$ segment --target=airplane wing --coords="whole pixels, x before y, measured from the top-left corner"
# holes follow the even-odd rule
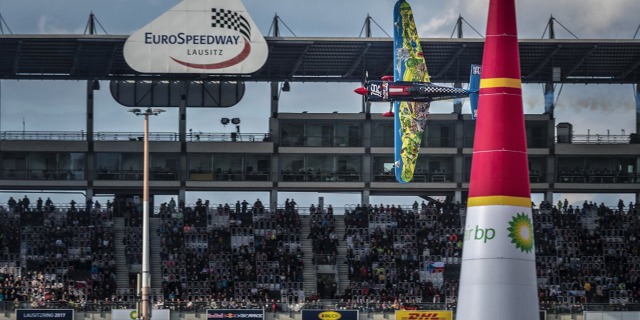
[[[401,183],[406,183],[412,181],[419,150],[429,111],[430,102],[419,102],[397,101],[394,104],[395,126],[395,173],[397,181]],[[394,81],[420,82],[430,82],[430,80],[411,7],[405,0],[398,0],[394,8]]]

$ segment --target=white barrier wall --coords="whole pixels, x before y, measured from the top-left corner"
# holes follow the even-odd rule
[[[584,320],[636,320],[640,319],[640,312],[630,311],[584,311]]]

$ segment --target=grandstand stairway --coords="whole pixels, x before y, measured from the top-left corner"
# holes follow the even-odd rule
[[[303,285],[305,289],[305,294],[308,296],[317,290],[317,277],[315,264],[313,262],[313,255],[314,257],[313,249],[312,240],[308,238],[310,231],[310,215],[300,215],[301,223],[301,228],[300,247],[303,254],[303,261],[304,265],[303,278],[304,280]]]
[[[584,208],[585,212],[582,219],[583,224],[589,231],[592,235],[596,229],[599,224],[598,210],[596,208],[586,207],[588,208]]]
[[[162,274],[161,247],[161,237],[158,233],[162,222],[160,218],[149,218],[149,225],[150,229],[149,232],[150,250],[149,254],[151,278],[151,288],[152,292],[160,292],[162,288]]]
[[[447,263],[445,269],[444,276],[444,283],[456,283],[459,281],[461,272],[461,264],[451,264]],[[445,302],[456,301],[457,291],[452,289],[447,288],[444,293]]]
[[[337,255],[336,259],[337,271],[338,272],[337,277],[338,293],[342,293],[348,287],[350,283],[349,278],[349,267],[347,263],[347,249],[346,240],[343,240],[346,232],[346,227],[344,219],[344,216],[339,216],[341,217],[335,219],[335,232],[339,240],[337,248]]]
[[[114,232],[116,267],[117,283],[117,287],[122,290],[126,292],[129,287],[129,266],[127,263],[126,250],[125,245],[123,241],[125,232],[125,222],[123,217],[115,217],[113,226],[114,228],[113,232]]]

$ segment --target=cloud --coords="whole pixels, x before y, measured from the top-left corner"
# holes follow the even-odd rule
[[[640,9],[640,2],[633,0],[610,0],[606,1],[596,0],[538,0],[534,2],[527,2],[521,1],[517,3],[518,20],[520,33],[534,38],[541,37],[551,15],[558,21],[555,25],[556,38],[573,38],[569,31],[581,39],[598,38],[631,38],[637,25],[635,15]]]
[[[443,13],[444,14],[439,14],[430,19],[425,23],[417,23],[418,27],[418,32],[420,37],[435,38],[449,38],[459,16],[458,12],[454,8],[450,8]]]
[[[42,15],[38,18],[37,25],[37,33],[42,34],[84,34],[84,28],[78,28],[80,27],[74,29],[66,28],[62,26],[61,22],[54,18],[46,15]]]

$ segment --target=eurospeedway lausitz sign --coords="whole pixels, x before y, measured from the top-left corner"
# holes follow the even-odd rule
[[[130,36],[125,43],[123,53],[127,64],[136,71],[144,73],[192,73],[215,74],[248,74],[259,70],[265,64],[268,54],[268,48],[264,38],[240,0],[184,0],[177,5]]]

